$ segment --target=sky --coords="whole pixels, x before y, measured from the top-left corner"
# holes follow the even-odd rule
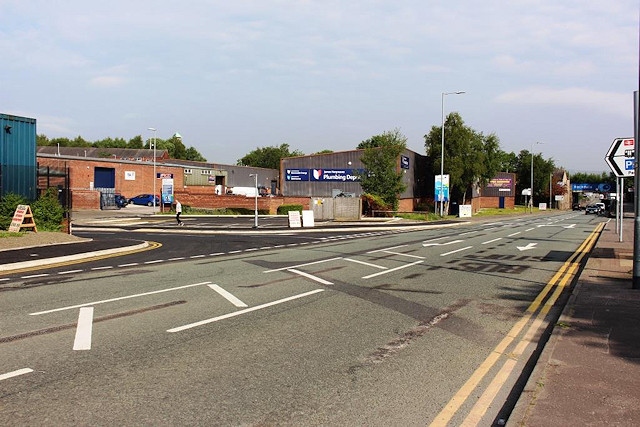
[[[345,151],[373,136],[398,128],[407,138],[409,148],[424,155],[424,136],[435,126],[441,127],[442,113],[459,112],[466,125],[486,135],[497,134],[502,149],[507,152],[534,151],[570,172],[610,172],[603,158],[615,138],[633,136],[633,94],[639,84],[638,0],[428,0],[230,0],[112,0],[108,2],[31,0],[0,0],[0,113],[37,118],[37,133],[51,138],[80,136],[89,141],[111,138],[153,137],[149,128],[157,128],[157,138],[167,139],[177,132],[187,147],[194,146],[209,162],[231,164],[257,148],[285,144],[308,155],[322,150]]]

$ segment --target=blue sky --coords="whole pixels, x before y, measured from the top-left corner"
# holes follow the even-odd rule
[[[627,0],[414,1],[194,0],[189,1],[137,0],[100,2],[80,1],[0,0],[0,49],[3,58],[0,70],[0,112],[37,118],[38,133],[53,137],[82,137],[90,141],[111,137],[151,137],[150,126],[158,129],[158,138],[168,138],[179,131],[186,146],[193,146],[211,162],[232,164],[255,148],[285,143],[308,154],[325,149],[337,151],[353,149],[363,139],[397,128],[408,137],[408,148],[424,154],[424,135],[441,122],[441,92],[466,91],[464,95],[445,96],[445,113],[457,111],[474,130],[499,136],[503,151],[535,150],[570,171],[593,172],[610,171],[603,159],[614,138],[633,136],[633,91],[638,89],[638,1]]]

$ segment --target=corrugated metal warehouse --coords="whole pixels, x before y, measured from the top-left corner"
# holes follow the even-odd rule
[[[281,176],[280,180],[282,192],[285,196],[310,197],[335,197],[343,193],[349,196],[358,197],[363,193],[357,174],[365,169],[360,159],[365,150],[353,150],[348,151],[285,158],[281,160]],[[406,149],[398,158],[397,170],[403,172],[403,181],[408,188],[400,195],[401,203],[401,210],[413,210],[413,200],[426,197],[429,191],[427,178],[428,174],[426,170],[427,157]]]
[[[0,114],[0,198],[9,192],[21,195],[33,201],[37,195],[37,188],[36,183],[37,177],[36,154],[36,119],[4,114]]]

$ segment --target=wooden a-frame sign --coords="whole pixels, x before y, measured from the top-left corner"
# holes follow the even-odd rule
[[[18,232],[24,229],[32,229],[32,231],[37,232],[36,226],[31,209],[29,205],[18,205],[15,212],[11,223],[8,230],[10,232]]]

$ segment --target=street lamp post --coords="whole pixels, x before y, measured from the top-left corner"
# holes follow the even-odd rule
[[[258,175],[257,173],[255,174],[251,174],[248,176],[253,176],[255,181],[255,192],[254,199],[255,197],[254,204],[254,224],[253,228],[258,228]]]
[[[156,144],[157,140],[156,135],[157,129],[155,128],[148,128],[148,130],[152,131],[154,135],[153,138],[153,212],[155,215],[156,211],[156,198],[155,200],[156,192]]]
[[[536,143],[532,143],[531,150],[531,182],[530,209],[530,213],[532,213],[533,209],[533,201],[534,175],[534,168],[533,164],[534,156],[533,149],[534,145],[541,144],[543,143],[541,142],[534,142]]]
[[[445,136],[444,138],[445,130],[444,100],[445,96],[453,94],[456,95],[466,93],[463,91],[457,91],[455,92],[442,92],[441,101],[441,114],[442,118],[441,141],[441,152],[440,185],[440,189],[439,196],[441,204],[440,205],[440,216],[443,217],[444,195],[444,150]]]

